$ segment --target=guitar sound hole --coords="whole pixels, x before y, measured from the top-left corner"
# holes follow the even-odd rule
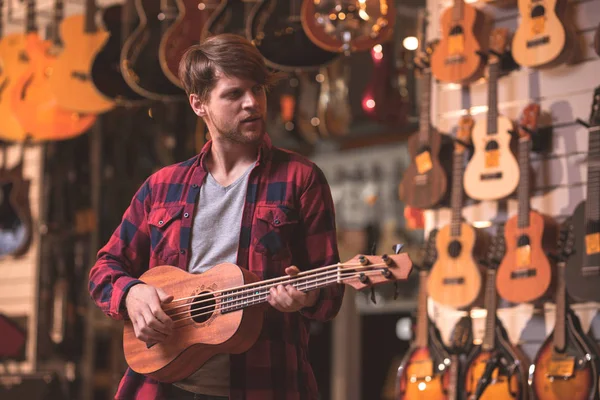
[[[458,241],[454,240],[449,244],[448,249],[448,253],[452,258],[456,258],[460,255],[462,248],[462,244]]]
[[[498,150],[499,148],[499,147],[498,143],[494,140],[490,140],[486,145],[485,150],[488,151]]]
[[[458,25],[453,27],[452,27],[450,31],[450,36],[454,36],[463,35],[464,31],[463,32],[462,26]]]
[[[526,235],[522,235],[518,237],[517,243],[518,247],[521,247],[530,245],[530,240],[528,236]]]
[[[194,298],[191,306],[190,311],[193,321],[197,323],[201,323],[205,322],[214,314],[215,310],[216,302],[211,292],[201,292],[200,295]]]
[[[543,6],[541,5],[537,5],[533,7],[530,14],[531,18],[543,17],[545,14],[545,10]]]

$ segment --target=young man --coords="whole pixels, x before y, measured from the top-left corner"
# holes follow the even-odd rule
[[[251,43],[239,36],[225,34],[215,36],[188,50],[180,65],[180,76],[193,111],[206,122],[211,138],[198,155],[187,161],[164,168],[148,178],[136,194],[109,242],[99,251],[97,261],[90,272],[89,291],[99,307],[113,319],[131,319],[137,339],[150,344],[167,340],[173,331],[172,321],[160,307],[172,299],[164,292],[136,279],[148,269],[160,265],[173,265],[192,273],[201,273],[220,263],[230,262],[249,270],[264,280],[333,264],[339,261],[336,241],[334,211],[329,187],[321,170],[303,156],[274,147],[265,131],[266,90],[276,79],[266,68],[260,54]],[[318,399],[317,386],[307,355],[310,319],[324,321],[334,318],[340,307],[344,290],[342,284],[303,294],[289,285],[280,285],[270,291],[267,310],[259,339],[247,352],[237,355],[216,355],[189,377],[173,384],[160,383],[129,369],[120,384],[115,399],[234,399],[257,400],[280,399]]]

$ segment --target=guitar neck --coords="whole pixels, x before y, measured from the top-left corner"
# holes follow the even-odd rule
[[[26,13],[26,33],[37,33],[38,30],[36,22],[36,15],[35,0],[27,0]]]
[[[85,23],[84,31],[89,34],[97,33],[97,27],[95,21],[95,16],[97,11],[96,0],[86,0]]]
[[[455,151],[453,155],[453,170],[451,202],[452,215],[451,220],[451,237],[457,237],[461,235],[462,214],[463,194],[463,186],[462,186],[464,167],[464,152],[460,152]]]
[[[531,141],[529,137],[523,137],[519,139],[519,161],[520,179],[518,189],[518,228],[524,228],[529,227],[530,199],[529,167],[530,162],[529,158],[530,154]]]
[[[496,284],[496,269],[488,268],[487,272],[485,296],[484,303],[487,311],[486,320],[485,333],[482,346],[485,351],[492,351],[495,347],[496,314],[497,303]]]
[[[565,279],[565,261],[558,262],[557,274],[558,282],[557,280],[556,300],[555,327],[553,337],[553,344],[556,351],[564,351],[566,344],[566,311],[567,305]]]
[[[448,394],[447,399],[450,400],[458,400],[458,385],[459,363],[459,357],[456,353],[450,356],[451,359],[449,372],[449,379],[447,391]]]
[[[452,14],[453,21],[456,22],[462,20],[464,11],[464,0],[454,0]]]
[[[427,285],[428,271],[419,271],[419,292],[418,303],[417,326],[417,332],[415,344],[418,348],[424,348],[428,346],[428,325],[427,302]]]
[[[487,134],[490,135],[496,134],[498,129],[498,125],[497,121],[498,115],[498,109],[497,102],[498,98],[497,93],[497,83],[499,72],[499,62],[494,62],[489,64],[488,92],[488,101],[487,124]]]
[[[586,220],[589,222],[600,220],[600,125],[589,127],[588,152],[587,191],[587,196],[585,208]],[[589,234],[596,233],[595,232],[585,232]]]
[[[430,121],[430,101],[431,79],[431,69],[428,67],[423,69],[422,77],[421,102],[419,129],[419,138],[420,148],[428,144],[429,145],[431,124]]]

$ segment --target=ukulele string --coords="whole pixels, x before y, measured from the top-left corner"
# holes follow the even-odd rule
[[[218,304],[209,306],[211,310],[197,313],[192,313],[186,317],[173,320],[174,323],[190,320],[199,317],[213,314],[215,311],[229,308],[221,306],[223,302]],[[267,299],[267,294],[260,294],[256,296],[259,298],[255,300],[256,304]],[[350,276],[344,277],[342,281],[351,279],[355,277],[355,274],[349,273]],[[187,326],[188,324],[183,325],[175,326],[175,329],[181,328]],[[371,273],[377,273],[377,271],[368,271],[367,275]],[[337,282],[337,277],[333,279],[332,278],[331,282]],[[238,299],[233,303],[241,301]],[[246,304],[243,306],[251,305],[253,304]]]
[[[319,282],[321,277],[333,274],[335,276],[342,276],[347,273],[343,270],[337,268],[332,271],[326,271],[315,274],[305,275],[299,278],[294,277],[290,279],[289,277],[277,278],[267,284],[254,284],[247,286],[241,286],[239,289],[235,288],[211,292],[200,296],[194,296],[186,297],[186,299],[194,299],[198,297],[203,297],[203,299],[175,306],[164,310],[167,315],[174,316],[187,312],[187,310],[177,313],[171,314],[170,312],[176,309],[183,308],[189,306],[211,302],[233,296],[245,295],[250,294],[251,296],[255,295],[257,290],[265,289],[283,283],[295,285],[299,287],[308,283]],[[360,265],[354,268],[348,270],[348,273],[353,274],[360,270],[383,267],[388,267],[382,263],[380,264],[372,264],[368,266],[364,266]],[[212,295],[218,293],[217,297]]]

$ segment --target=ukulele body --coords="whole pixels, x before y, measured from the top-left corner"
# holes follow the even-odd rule
[[[283,71],[306,70],[316,70],[334,60],[340,54],[322,49],[313,43],[306,34],[300,20],[300,14],[301,0],[278,1],[274,0],[259,0],[251,10],[246,27],[246,37],[255,44],[269,66]]]
[[[0,89],[0,128],[0,138],[13,141],[21,141],[25,139],[26,133],[23,127],[13,112],[11,94],[15,91],[16,79],[26,73],[29,68],[29,58],[26,52],[26,34],[11,34],[5,36],[0,39],[0,58],[1,62]]]
[[[451,236],[451,225],[447,225],[438,232],[436,239],[436,245],[438,257],[430,273],[428,280],[428,293],[434,301],[457,309],[469,306],[479,298],[482,289],[481,274],[479,267],[475,260],[474,254],[480,253],[485,248],[486,234],[462,222],[460,236],[455,237]]]
[[[533,301],[544,297],[549,291],[553,290],[554,265],[549,260],[545,253],[555,251],[557,240],[557,225],[554,220],[535,211],[529,211],[529,226],[524,228],[518,228],[518,215],[512,217],[506,222],[505,229],[506,253],[498,269],[496,282],[498,293],[502,298],[513,303],[520,303]]]
[[[442,15],[440,22],[441,26],[442,37],[439,43],[435,48],[431,57],[431,67],[433,75],[439,80],[443,82],[466,84],[471,83],[483,76],[485,64],[484,59],[476,52],[481,51],[487,51],[490,25],[486,23],[486,18],[485,14],[468,3],[462,4],[463,16],[457,25],[453,20],[453,7],[446,9]]]
[[[106,31],[100,29],[93,33],[85,32],[85,15],[74,15],[64,19],[60,26],[60,33],[64,43],[64,48],[55,61],[49,80],[50,87],[58,104],[62,108],[83,113],[100,114],[114,107],[114,102],[97,90],[92,80],[91,71],[92,63],[96,55],[105,44],[109,35]]]
[[[217,306],[213,312],[200,318],[188,319],[182,322],[175,322],[173,333],[166,341],[156,344],[148,349],[145,343],[136,338],[132,323],[125,320],[123,341],[125,358],[129,366],[135,371],[162,382],[173,382],[186,378],[200,368],[209,358],[219,353],[241,353],[247,351],[257,340],[262,328],[264,306],[255,306],[221,314],[219,307],[221,302],[229,300],[216,299],[214,303],[208,303]],[[191,297],[182,304],[188,304],[198,299],[199,295],[235,287],[258,281],[258,277],[246,270],[229,263],[222,263],[199,275],[191,274],[176,267],[168,266],[158,266],[147,270],[139,279],[148,284],[162,289],[169,295],[173,295],[175,299]],[[207,304],[186,305],[182,310],[187,313],[174,318],[184,318],[190,310],[200,313]],[[179,306],[183,302],[173,302]],[[170,307],[166,304],[165,311]]]
[[[55,68],[55,58],[51,53],[52,43],[41,39],[36,33],[29,33],[26,40],[26,51],[30,61],[30,66],[27,71],[18,78],[12,93],[12,104],[14,112],[26,132],[31,136],[33,141],[56,140],[69,139],[82,134],[96,122],[96,116],[91,114],[82,114],[61,108],[58,104],[56,98],[52,93],[48,77],[50,72]]]
[[[120,104],[133,104],[145,101],[143,97],[134,91],[126,82],[121,72],[120,57],[123,40],[123,30],[122,21],[123,5],[111,5],[103,10],[102,15],[102,19],[104,27],[110,34],[108,39],[103,47],[98,52],[93,62],[91,72],[93,80],[98,90],[106,97],[115,101]]]
[[[567,34],[564,26],[561,21],[567,5],[567,0],[545,0],[539,1],[519,0],[518,5],[521,19],[513,38],[512,45],[512,53],[515,60],[519,65],[530,67],[546,67],[562,62],[569,53],[567,46]]]
[[[571,311],[567,310],[565,323],[566,335],[566,350],[562,353],[555,353],[553,344],[554,332],[548,337],[536,355],[534,372],[530,377],[533,392],[537,400],[591,400],[598,399],[598,358],[587,338],[582,332],[577,318]],[[573,375],[567,379],[560,377],[552,379],[546,374],[552,374],[551,361],[556,356],[569,356],[574,357]],[[586,359],[586,355],[591,356],[590,360]]]
[[[435,128],[430,127],[428,136],[429,138],[427,145],[422,147],[418,132],[412,135],[408,140],[408,148],[410,155],[411,162],[405,172],[399,187],[399,195],[403,202],[415,208],[426,209],[432,208],[440,203],[446,194],[448,181],[447,173],[442,166],[439,159],[439,155],[444,137]]]
[[[500,367],[493,371],[490,384],[485,389],[479,399],[484,400],[525,400],[529,398],[529,390],[527,382],[527,370],[530,364],[523,352],[509,342],[501,326],[496,326],[495,339],[496,350],[492,351],[484,350],[482,346],[476,346],[471,353],[467,362],[468,368],[465,379],[465,385],[466,399],[475,394],[479,380],[484,374],[488,360],[498,353],[505,362],[507,367],[516,365],[516,370],[512,373],[505,367]]]
[[[149,99],[161,101],[170,101],[183,98],[184,92],[167,78],[163,72],[159,58],[159,49],[161,42],[164,22],[159,18],[159,14],[163,14],[161,8],[161,2],[154,0],[136,0],[135,4],[140,20],[140,24],[126,41],[121,52],[121,70],[127,84],[136,92]]]
[[[510,147],[511,141],[511,136],[508,132],[513,130],[513,124],[508,118],[499,115],[497,119],[497,134],[487,134],[487,119],[483,119],[475,124],[472,135],[472,141],[474,148],[473,156],[466,166],[464,174],[464,188],[467,195],[471,198],[479,200],[495,200],[504,198],[514,192],[518,185],[520,177],[519,165]]]
[[[594,237],[595,230],[588,232],[586,213],[585,209],[586,205],[585,200],[576,207],[571,220],[575,231],[579,233],[574,236],[574,251],[567,261],[565,273],[566,286],[568,294],[573,298],[580,301],[593,301],[600,302],[600,271],[596,268],[600,266],[600,253],[594,247]],[[590,253],[586,244],[586,234],[591,234]],[[593,222],[589,225],[594,226]]]
[[[198,0],[178,0],[179,12],[178,18],[167,30],[160,41],[159,54],[160,62],[164,75],[174,84],[181,87],[181,83],[178,77],[179,63],[186,50],[193,45],[199,44],[202,31],[216,5],[209,1],[203,2],[205,8],[200,10],[198,4]]]

